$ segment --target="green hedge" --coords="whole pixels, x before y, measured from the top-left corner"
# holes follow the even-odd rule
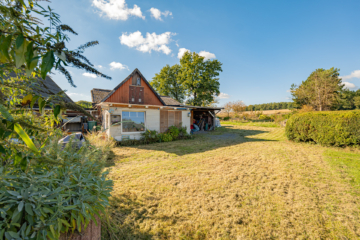
[[[311,112],[295,114],[286,122],[286,135],[289,140],[309,142],[312,141],[327,146],[339,146],[360,145],[360,111],[334,111],[332,112]]]

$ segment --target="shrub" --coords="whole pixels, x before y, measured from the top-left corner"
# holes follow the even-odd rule
[[[172,139],[177,139],[179,135],[180,131],[180,130],[179,128],[175,126],[170,126],[167,132],[167,133],[171,135]]]
[[[147,130],[143,133],[142,134],[142,139],[144,143],[154,143],[158,141],[159,139],[159,137],[156,130]]]
[[[69,144],[62,150],[56,139],[53,138],[47,146],[43,146],[45,155],[52,159],[56,159],[59,164],[53,165],[44,163],[31,166],[25,172],[20,168],[13,165],[0,168],[0,186],[1,190],[0,199],[0,236],[2,240],[5,235],[5,239],[59,239],[60,233],[72,231],[76,230],[82,233],[82,227],[86,227],[91,220],[96,221],[94,216],[99,214],[100,211],[104,212],[105,207],[108,205],[108,198],[112,189],[112,180],[106,180],[107,172],[102,172],[102,164],[104,152],[86,142],[78,151],[70,146],[73,144]]]
[[[226,121],[230,120],[230,117],[224,117],[223,120]]]
[[[159,134],[162,142],[169,142],[173,140],[173,139],[171,135],[172,134],[166,133],[161,133]]]
[[[289,140],[300,141],[306,142],[311,141],[328,146],[332,145],[335,146],[341,146],[358,145],[360,142],[360,111],[337,111],[335,112],[313,112],[299,113],[291,116],[286,125],[286,135]]]
[[[271,116],[265,115],[263,114],[259,116],[259,119],[262,120],[271,120],[272,119]]]

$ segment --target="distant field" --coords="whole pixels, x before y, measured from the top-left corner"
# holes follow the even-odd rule
[[[252,113],[257,112],[261,112],[266,115],[278,114],[279,113],[284,114],[289,113],[292,111],[288,109],[282,109],[280,110],[269,110],[259,111],[255,111]],[[229,115],[226,113],[220,112],[222,113],[216,114],[221,117],[225,117]],[[246,112],[242,112],[245,113],[250,114],[252,112],[250,111],[244,111]],[[230,113],[230,116],[233,117],[234,115],[234,113]]]
[[[114,188],[111,199],[111,206],[108,210],[108,220],[102,222],[103,239],[221,239],[225,240],[234,239],[360,239],[360,154],[358,149],[327,148],[317,145],[291,142],[286,139],[283,128],[273,127],[267,123],[259,123],[255,126],[222,122],[222,127],[211,133],[196,135],[194,140],[172,142],[130,147],[117,147],[113,149],[116,157],[109,165],[110,177],[114,182]]]

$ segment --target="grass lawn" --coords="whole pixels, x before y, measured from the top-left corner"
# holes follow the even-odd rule
[[[108,221],[103,222],[104,239],[360,239],[360,151],[355,149],[342,149],[321,147],[316,145],[290,142],[286,140],[283,128],[240,125],[225,125],[210,134],[199,135],[193,140],[179,141],[132,147],[122,147],[114,148],[115,157],[109,165],[110,178],[114,180],[114,188],[111,200],[111,206],[108,210]]]

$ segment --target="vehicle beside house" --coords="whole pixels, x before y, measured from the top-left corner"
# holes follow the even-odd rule
[[[98,89],[98,88],[91,90],[93,105],[97,110],[99,120],[108,137],[112,137],[119,142],[126,139],[140,139],[142,133],[146,130],[154,130],[160,133],[166,132],[170,126],[185,126],[189,134],[191,126],[195,120],[202,124],[202,130],[210,130],[215,128],[215,115],[222,109],[217,107],[201,107],[184,105],[173,99],[167,96],[161,96],[156,92],[138,69],[136,69],[112,90]]]

